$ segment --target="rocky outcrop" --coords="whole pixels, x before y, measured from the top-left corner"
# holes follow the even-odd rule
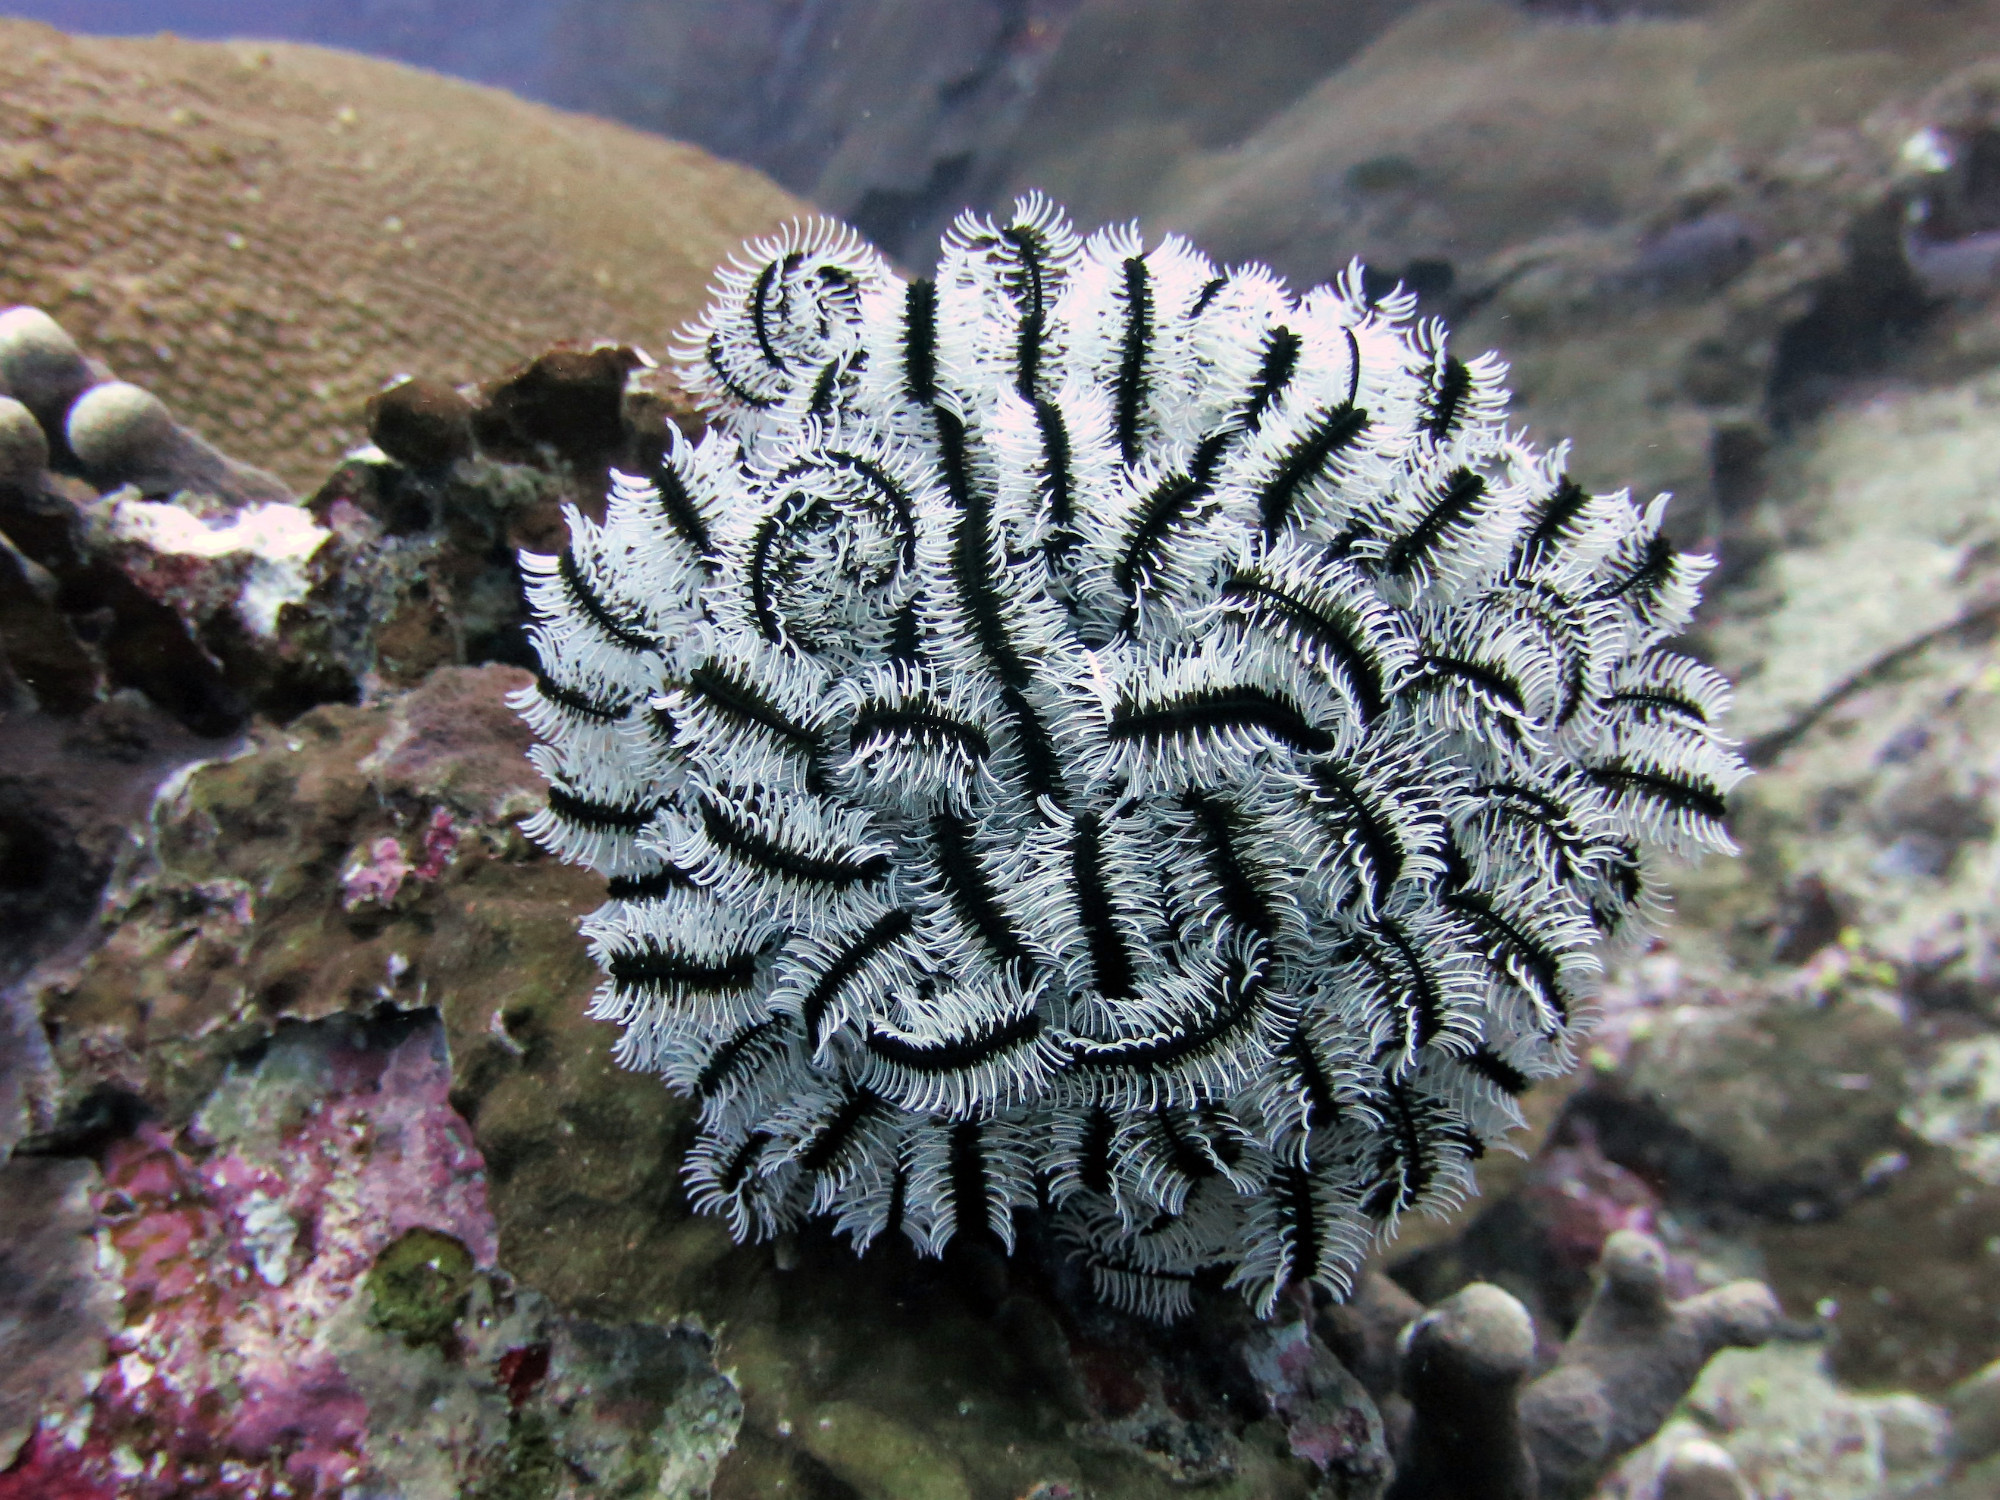
[[[318,703],[347,701],[418,682],[437,665],[527,658],[514,552],[560,532],[564,504],[599,509],[613,463],[641,472],[658,459],[670,422],[697,427],[687,403],[637,351],[618,345],[554,350],[467,394],[436,380],[402,380],[371,398],[365,419],[382,446],[364,446],[301,503],[272,478],[220,453],[178,422],[156,397],[119,380],[38,308],[0,313],[0,749],[0,912],[0,977],[11,978],[71,937],[88,916],[154,786],[177,765],[221,749],[253,714],[283,722]]]

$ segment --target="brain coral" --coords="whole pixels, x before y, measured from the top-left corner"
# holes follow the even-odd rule
[[[339,446],[361,439],[361,405],[386,377],[407,369],[458,382],[499,371],[561,339],[612,338],[657,348],[701,305],[708,269],[735,244],[796,214],[800,206],[759,176],[683,146],[403,67],[312,47],[71,38],[28,22],[0,20],[0,301],[44,306],[82,342],[234,455],[308,486]]]
[[[848,232],[816,224],[752,246],[688,341],[686,380],[712,404],[716,430],[675,450],[651,483],[621,480],[604,525],[575,516],[561,556],[525,558],[544,675],[520,696],[552,794],[530,832],[609,877],[609,900],[585,925],[606,979],[594,1012],[624,1024],[623,1056],[698,1100],[702,1131],[685,1168],[695,1199],[748,1238],[827,1214],[859,1244],[898,1231],[932,1254],[961,1232],[1012,1238],[1016,1209],[1051,1211],[1111,1299],[1160,1314],[1181,1310],[1195,1276],[1222,1272],[1264,1309],[1295,1279],[1339,1287],[1371,1240],[1404,1213],[1462,1195],[1475,1158],[1518,1121],[1516,1095],[1570,1065],[1602,947],[1645,926],[1658,854],[1727,848],[1723,801],[1744,768],[1715,727],[1727,684],[1664,643],[1686,623],[1706,561],[1678,556],[1659,534],[1661,505],[1586,493],[1506,425],[1500,364],[1461,360],[1401,294],[1370,302],[1359,269],[1297,297],[1259,265],[1223,272],[1175,237],[1149,248],[1128,228],[1079,239],[1047,203],[1026,198],[1005,224],[964,217],[946,240],[937,280],[903,280]]]

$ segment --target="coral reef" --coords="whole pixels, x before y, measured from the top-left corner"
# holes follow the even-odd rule
[[[634,1372],[701,1351],[671,1329],[690,1315],[724,1331],[714,1358],[735,1371],[746,1415],[713,1487],[722,1497],[845,1484],[859,1493],[1156,1494],[1198,1479],[1220,1494],[1379,1494],[1395,1457],[1418,1466],[1395,1337],[1424,1307],[1370,1272],[1351,1307],[1281,1304],[1267,1326],[1204,1294],[1186,1331],[1153,1335],[1087,1303],[1055,1247],[1037,1240],[1005,1265],[967,1253],[938,1266],[881,1245],[860,1263],[816,1231],[772,1247],[732,1249],[712,1221],[691,1217],[672,1173],[689,1115],[642,1075],[625,1074],[575,1004],[591,982],[571,925],[597,901],[588,875],[536,858],[517,828],[544,794],[504,698],[530,681],[516,669],[441,667],[363,707],[331,703],[253,732],[245,753],[190,769],[153,810],[102,808],[104,835],[146,835],[86,948],[45,968],[25,996],[56,1052],[28,1069],[30,1152],[5,1170],[92,1172],[73,1152],[122,1161],[138,1113],[154,1112],[136,1139],[169,1142],[200,1173],[189,1130],[223,1091],[260,1072],[259,1049],[353,1044],[344,1015],[435,1008],[449,1041],[450,1105],[470,1126],[497,1237],[484,1241],[438,1217],[410,1226],[493,1248],[468,1273],[447,1242],[385,1234],[403,1253],[340,1282],[344,1322],[415,1389],[455,1357],[432,1336],[466,1296],[454,1338],[507,1298],[530,1309],[438,1415],[411,1415],[370,1384],[363,1404],[436,1435],[436,1462],[406,1484],[546,1484],[561,1454],[583,1452],[577,1414],[537,1414],[541,1343],[565,1369],[561,1326],[652,1326]],[[618,452],[543,454],[532,400],[509,397],[516,439],[500,436],[482,391],[445,410],[483,434],[467,454],[390,442],[342,467],[336,492],[447,558],[468,557],[427,499],[455,487],[466,517],[503,513],[524,493],[552,526],[559,503],[601,504],[601,467],[665,448],[667,403],[650,373],[582,378],[598,409],[622,412]],[[1753,1480],[1767,1496],[1797,1475],[1846,1472],[1857,1431],[1899,1484],[1979,1462],[1972,1415],[1962,1457],[1944,1458],[1950,1419],[1904,1397],[1877,1409],[1820,1382],[1786,1428],[1751,1419],[1772,1377],[1743,1374],[1749,1396],[1703,1406],[1707,1451],[1675,1420],[1608,1480],[1650,1500],[1665,1484]],[[1660,1194],[1684,1203],[1672,1174],[1655,1174],[1601,1109],[1602,1147],[1566,1131],[1509,1202],[1547,1246],[1482,1260],[1454,1241],[1421,1280],[1426,1296],[1449,1299],[1452,1275],[1502,1265],[1555,1264],[1544,1283],[1508,1282],[1533,1307],[1534,1354],[1523,1388],[1564,1357],[1561,1335],[1582,1305],[1570,1288],[1616,1228],[1668,1226]],[[1817,1113],[1758,1125],[1767,1153],[1796,1133],[1795,1155],[1767,1158],[1774,1183],[1817,1150],[1841,1160],[1895,1124],[1906,1095],[1855,1114],[1850,1147],[1826,1127],[1860,1100],[1838,1080],[1883,1063],[1874,990],[1895,966],[1836,944],[1814,966],[1819,1024],[1802,1012],[1781,1043],[1749,1050],[1740,1031],[1717,1032],[1717,1051],[1739,1065],[1704,1075],[1679,1097],[1723,1101],[1745,1058],[1814,1045],[1770,1093]],[[79,754],[141,756],[163,724],[128,692],[66,720],[36,713],[4,727],[44,729],[43,787]],[[6,1476],[35,1494],[118,1451],[66,1446],[54,1413]],[[1646,1051],[1685,990],[1638,1005],[1618,975],[1602,1046]],[[96,1370],[120,1320],[92,1311],[90,1281],[69,1283],[87,1315],[51,1353]],[[255,1267],[283,1235],[233,1215],[209,1243],[268,1292]],[[1830,1202],[1872,1207],[1837,1169],[1821,1179]],[[1676,1258],[1668,1272],[1680,1298],[1709,1286]],[[125,1421],[120,1387],[100,1380],[108,1420]],[[622,1426],[604,1440],[611,1454],[643,1453]],[[438,1063],[406,1077],[436,1100]],[[1606,1148],[1649,1171],[1645,1184],[1604,1158]],[[1941,717],[1918,682],[1908,712]],[[1823,1296],[1791,1266],[1790,1295]],[[517,1387],[534,1410],[510,1418]]]
[[[366,707],[328,705],[255,733],[244,753],[191,768],[145,820],[146,852],[110,893],[99,943],[75,962],[45,965],[32,996],[55,1043],[62,1087],[43,1141],[88,1143],[136,1110],[175,1130],[197,1114],[236,1060],[293,1026],[394,1007],[438,1010],[450,1044],[451,1096],[484,1159],[502,1266],[570,1313],[602,1323],[675,1323],[691,1314],[724,1333],[719,1361],[736,1372],[751,1423],[746,1449],[731,1459],[749,1495],[829,1468],[866,1492],[894,1493],[904,1459],[923,1454],[933,1473],[983,1473],[1014,1494],[1051,1475],[1128,1495],[1164,1492],[1163,1464],[1207,1477],[1246,1497],[1298,1487],[1284,1428],[1252,1422],[1253,1383],[1183,1367],[1183,1345],[1138,1339],[1115,1318],[1080,1328],[1025,1263],[1020,1286],[976,1260],[942,1267],[878,1253],[865,1262],[822,1240],[738,1250],[714,1220],[692,1216],[676,1177],[688,1115],[651,1077],[619,1068],[607,1029],[581,1014],[593,975],[574,925],[598,900],[592,876],[538,856],[517,828],[546,794],[524,754],[529,735],[503,700],[532,680],[515,668],[437,669],[420,686]],[[423,875],[444,808],[456,841],[432,879]],[[1248,1329],[1247,1314],[1213,1334],[1216,1364]],[[394,891],[367,875],[401,869]]]
[[[563,533],[565,505],[602,516],[613,468],[652,473],[667,445],[702,430],[687,397],[665,384],[647,355],[626,345],[550,350],[485,386],[463,392],[431,379],[399,379],[372,396],[366,409],[371,445],[349,456],[306,502],[310,512],[335,538],[322,578],[287,627],[299,653],[364,694],[414,684],[440,663],[531,662],[525,631],[527,610],[512,556],[520,549],[554,545]]]
[[[996,211],[1028,189],[1053,193],[1089,226],[1136,217],[1190,234],[1217,254],[1260,257],[1306,285],[1359,254],[1385,283],[1401,277],[1466,335],[1509,350],[1522,415],[1544,436],[1581,438],[1579,478],[1677,493],[1676,533],[1717,547],[1726,570],[1753,560],[1762,539],[1737,534],[1736,508],[1764,492],[1763,456],[1784,449],[1789,422],[1893,363],[1948,299],[1978,298],[1995,283],[1995,216],[1982,166],[1992,115],[1976,59],[1994,50],[2000,27],[1982,0],[1914,8],[1903,0],[1352,0],[1335,10],[1257,0],[977,0],[915,25],[911,0],[830,0],[807,9],[750,0],[570,0],[542,86],[564,101],[679,135],[759,166],[917,267],[962,204]]]
[[[1263,180],[1299,220],[1302,280],[1358,249],[1470,336],[1506,347],[1535,427],[1587,436],[1576,470],[1682,484],[1689,532],[1721,539],[1726,573],[1695,646],[1736,677],[1760,775],[1732,801],[1747,858],[1683,873],[1664,944],[1612,967],[1577,1094],[1540,1152],[1407,1256],[1364,1267],[1346,1304],[1286,1290],[1265,1322],[1205,1281],[1165,1329],[1100,1306],[1043,1217],[1021,1214],[1014,1256],[962,1242],[934,1261],[885,1238],[858,1260],[817,1221],[753,1247],[690,1209],[676,1172],[699,1121],[581,1013],[595,977],[573,934],[602,887],[536,852],[520,827],[548,794],[504,699],[533,683],[513,551],[558,552],[568,506],[601,523],[614,467],[649,480],[702,423],[631,342],[538,351],[554,336],[658,342],[722,247],[792,211],[782,196],[679,153],[400,72],[302,50],[69,42],[13,25],[0,194],[12,238],[2,292],[55,313],[91,354],[33,319],[0,434],[0,1119],[0,1494],[239,1493],[358,1462],[380,1490],[519,1496],[637,1489],[763,1495],[1374,1496],[1445,1466],[1488,1488],[1536,1472],[1607,1500],[1991,1494],[2000,1228],[1992,911],[1993,557],[1985,483],[2000,319],[1989,299],[1993,109],[1982,9],[1916,15],[1864,0],[1814,7],[1820,51],[1801,53],[1791,0],[1643,7],[1611,27],[1565,5],[1426,9],[1309,89],[1373,24],[1350,6],[1341,35],[1160,80],[1104,65],[1152,18],[1121,0],[1089,0],[973,57],[1017,70],[960,91],[969,177],[902,171],[887,113],[833,167],[889,226],[1005,176],[976,116],[1013,131],[1024,89],[1106,106],[1093,133],[1059,108],[1029,111],[1024,134],[1074,194],[1146,192],[1150,213],[1235,244],[1225,190]],[[321,540],[264,638],[243,606],[255,559],[165,545],[294,494]],[[1521,1349],[1483,1445],[1414,1406],[1468,1300]],[[1619,1457],[1688,1378],[1721,1286],[1761,1277],[1828,1337],[1717,1354],[1652,1440]],[[99,355],[168,404],[179,466],[68,430],[77,397],[114,379]],[[1637,1228],[1665,1249],[1652,1345],[1602,1337],[1606,1239]],[[413,211],[464,134],[485,137],[465,181],[506,214],[490,245]],[[412,276],[407,236],[438,231],[420,273],[497,266],[538,290],[467,304]],[[555,160],[669,165],[599,213],[590,172]],[[233,1274],[209,1311],[178,1295],[186,1245]],[[234,1430],[210,1376],[248,1373],[270,1422]],[[154,403],[112,387],[113,436],[168,437]],[[193,434],[283,476],[278,491],[244,490]],[[366,1162],[314,1122],[403,1127]],[[426,1170],[383,1176],[448,1140],[459,1196]],[[172,1388],[194,1392],[184,1444],[155,1421]],[[147,1353],[171,1329],[236,1351]],[[339,1205],[366,1199],[392,1222],[349,1232]],[[661,240],[695,247],[646,285]],[[1632,133],[1596,131],[1608,89]]]
[[[230,1054],[260,1044],[281,1021],[317,1020],[387,1002],[419,1006],[432,988],[476,994],[487,1006],[519,1006],[539,987],[561,993],[580,962],[547,971],[524,965],[505,988],[479,976],[495,961],[500,913],[484,911],[476,895],[482,870],[519,861],[520,842],[511,825],[539,795],[539,778],[505,760],[527,744],[497,696],[521,677],[511,668],[441,669],[382,709],[323,706],[279,727],[261,726],[235,755],[189,767],[164,789],[149,818],[154,833],[140,857],[127,862],[104,899],[102,940],[77,963],[48,968],[38,980],[73,1104],[91,1089],[116,1085],[176,1122],[209,1090]],[[564,882],[537,871],[507,909],[540,898],[558,926],[575,899]],[[533,924],[520,929],[517,951],[534,947]]]
[[[1715,1353],[1724,1348],[1760,1346],[1777,1331],[1780,1315],[1776,1298],[1762,1282],[1736,1282],[1675,1301],[1668,1296],[1665,1254],[1660,1245],[1635,1231],[1621,1230],[1606,1240],[1596,1292],[1566,1342],[1557,1366],[1525,1388],[1519,1407],[1544,1500],[1574,1500],[1588,1494],[1609,1464],[1657,1429]]]
[[[1943,298],[1978,294],[1992,261],[1977,76],[1934,87],[1995,42],[1984,4],[1913,10],[1899,0],[1702,0],[1702,4],[1348,3],[1337,14],[1268,0],[970,2],[915,25],[912,0],[842,0],[806,8],[746,0],[572,0],[547,40],[549,98],[683,137],[761,167],[906,257],[922,255],[961,204],[1001,206],[1029,187],[1055,192],[1087,226],[1142,215],[1229,255],[1258,255],[1305,285],[1359,253],[1384,280],[1403,277],[1467,336],[1509,349],[1521,411],[1541,435],[1580,438],[1579,478],[1676,492],[1678,534],[1719,544],[1726,569],[1760,540],[1736,536],[1735,507],[1763,492],[1762,457],[1785,446],[1775,424],[1891,358]],[[564,338],[608,338],[652,347],[701,301],[701,275],[731,244],[796,210],[766,185],[660,143],[389,67],[302,48],[71,40],[16,23],[7,92],[63,130],[12,136],[14,240],[0,298],[43,305],[215,440],[307,487],[326,458],[358,437],[357,409],[376,383],[404,369],[463,383]],[[317,17],[329,40],[408,48],[408,11]],[[471,48],[479,28],[430,7],[420,24]],[[165,241],[181,233],[207,247],[198,261]],[[469,53],[428,43],[427,66]],[[480,200],[501,233],[472,231]],[[92,86],[129,104],[100,110]]]
[[[19,403],[43,428],[45,450],[67,458],[102,491],[130,484],[144,496],[163,497],[186,491],[199,492],[233,509],[291,498],[274,478],[234,462],[175,422],[162,401],[136,386],[112,379],[109,370],[88,360],[67,332],[42,309],[22,305],[0,313],[0,394]],[[8,467],[17,484],[32,477],[32,439],[15,438],[16,452]],[[5,413],[11,431],[22,431],[12,409]]]
[[[329,537],[272,477],[231,460],[176,422],[160,400],[87,358],[59,324],[38,308],[17,307],[0,314],[0,423],[10,438],[6,480],[0,484],[0,527],[8,542],[0,560],[11,594],[10,625],[0,637],[11,672],[31,699],[59,714],[76,713],[114,687],[137,687],[199,735],[217,735],[235,726],[250,710],[228,657],[257,661],[264,677],[277,668],[281,617],[308,594],[314,557]]]
[[[411,381],[398,382],[369,403],[370,425],[415,463],[400,468],[380,448],[362,448],[301,505],[270,477],[220,454],[175,421],[158,400],[84,357],[60,326],[37,308],[0,313],[0,382],[21,390],[23,402],[0,395],[0,425],[11,441],[0,506],[0,643],[11,692],[60,716],[75,714],[120,688],[137,689],[199,736],[228,734],[255,711],[284,719],[312,705],[416,681],[438,663],[526,657],[521,596],[508,556],[558,526],[565,499],[600,508],[609,463],[643,466],[669,420],[684,413],[648,387],[645,356],[624,348],[550,352],[469,399],[435,382],[460,422],[450,454],[417,453],[425,439],[409,420]]]
[[[179,1142],[234,1089],[275,1087],[272,1053],[352,1042],[347,1020],[392,1005],[420,1021],[435,1007],[449,1048],[449,1099],[479,1155],[491,1231],[432,1214],[384,1228],[378,1250],[403,1242],[387,1327],[396,1349],[443,1358],[429,1336],[463,1290],[463,1265],[437,1241],[403,1241],[406,1229],[427,1229],[466,1245],[475,1314],[483,1263],[505,1267],[518,1300],[532,1287],[570,1318],[670,1327],[691,1316],[720,1333],[716,1362],[733,1371],[746,1410],[737,1448],[718,1470],[717,1494],[746,1496],[835,1479],[865,1493],[902,1494],[921,1481],[949,1493],[1016,1496],[1043,1482],[1110,1495],[1161,1495],[1192,1479],[1232,1495],[1377,1494],[1390,1471],[1390,1437],[1374,1407],[1397,1405],[1396,1332],[1423,1307],[1371,1275],[1354,1309],[1282,1300],[1272,1325],[1257,1324],[1234,1296],[1204,1294],[1188,1327],[1156,1332],[1094,1304],[1061,1250],[1038,1229],[1009,1263],[971,1250],[937,1263],[885,1243],[860,1262],[822,1230],[775,1247],[734,1247],[716,1221],[692,1214],[674,1172],[692,1114],[648,1077],[618,1067],[606,1032],[576,1005],[592,981],[573,923],[598,902],[590,875],[537,856],[518,828],[545,793],[523,754],[528,735],[504,701],[531,680],[515,668],[443,669],[371,706],[328,705],[255,733],[242,753],[188,770],[146,819],[146,852],[112,888],[102,938],[79,961],[46,966],[32,996],[55,1043],[61,1090],[31,1150],[124,1151],[132,1116],[151,1112],[144,1139]],[[378,1254],[341,1285],[374,1330]],[[239,1215],[218,1232],[254,1276],[255,1249]],[[442,1087],[430,1064],[396,1076],[422,1091]],[[1593,1260],[1606,1229],[1571,1253]],[[377,1091],[370,1116],[403,1108]],[[1374,1318],[1364,1336],[1348,1326],[1364,1310]]]
[[[1989,1174],[1995,1126],[1985,1107],[1996,1017],[1992,745],[1998,732],[1993,661],[1994,527],[1985,496],[1993,427],[1991,370],[1934,365],[1914,356],[1916,380],[1832,411],[1771,464],[1772,496],[1755,517],[1777,550],[1742,579],[1704,635],[1711,652],[1740,682],[1737,709],[1762,770],[1741,795],[1732,825],[1752,854],[1741,871],[1717,867],[1686,883],[1669,947],[1616,977],[1607,990],[1606,1067],[1586,1107],[1604,1149],[1663,1189],[1669,1215],[1705,1219],[1757,1244],[1772,1282],[1792,1305],[1837,1304],[1829,1368],[1843,1380],[1937,1392],[2000,1356],[2000,1287],[1987,1246],[2000,1231]],[[1990,311],[1966,313],[1950,347],[1980,348]],[[1929,590],[1904,593],[1904,577],[1929,579]]]
[[[1618,1467],[1599,1493],[1609,1500],[1673,1500],[1680,1494],[1722,1500],[1793,1495],[1821,1500],[1897,1500],[1906,1495],[1955,1495],[1946,1483],[1952,1427],[1944,1409],[1910,1394],[1858,1395],[1838,1388],[1825,1372],[1824,1349],[1808,1344],[1776,1342],[1761,1349],[1723,1352],[1705,1370],[1682,1408],[1654,1439]]]
[[[1903,0],[1351,1],[1336,13],[1269,0],[967,0],[941,19],[907,0],[827,0],[806,9],[763,0],[570,0],[543,53],[546,97],[687,139],[760,167],[916,265],[963,203],[997,208],[1031,187],[1055,193],[1089,226],[1141,215],[1228,255],[1258,255],[1305,285],[1359,253],[1385,282],[1401,276],[1468,336],[1509,350],[1522,415],[1545,437],[1580,437],[1579,478],[1677,493],[1676,533],[1718,547],[1726,570],[1762,543],[1736,534],[1736,507],[1764,492],[1763,457],[1784,447],[1783,424],[1894,360],[1944,300],[1979,296],[1994,270],[1993,210],[1978,166],[1990,120],[1976,66],[1942,92],[1936,84],[1995,45],[1995,18],[1979,0],[1913,10]],[[581,214],[516,253],[456,232],[429,239],[416,265],[388,223],[423,224],[389,159],[396,131],[425,108],[422,86],[385,67],[357,81],[310,49],[270,49],[284,78],[199,58],[256,57],[256,50],[83,41],[61,51],[28,31],[86,77],[147,77],[149,119],[189,110],[176,138],[235,154],[161,216],[251,188],[266,194],[210,228],[210,275],[290,235],[258,146],[223,127],[270,119],[290,166],[314,162],[328,122],[342,126],[312,198],[356,253],[343,267],[360,302],[331,299],[286,261],[230,279],[244,294],[211,318],[177,280],[77,235],[13,246],[24,284],[0,286],[0,296],[45,304],[229,447],[231,408],[197,409],[194,373],[226,375],[247,407],[271,398],[248,383],[259,332],[354,349],[423,325],[428,347],[311,366],[335,401],[303,389],[300,433],[337,447],[356,436],[354,410],[375,382],[403,369],[468,380],[561,337],[608,337],[648,346],[700,300],[698,273],[754,222],[734,219],[679,264],[675,308],[628,321],[599,315],[652,297],[654,276],[633,237],[678,232],[688,204],[714,202],[714,178],[669,195],[636,170],[627,195],[660,193],[647,224],[634,229],[623,202],[604,204],[605,237]],[[455,40],[425,43],[428,67],[520,45],[490,9],[463,24],[435,5],[420,17],[315,13],[324,39],[409,55],[411,24]],[[475,267],[502,253],[538,290],[449,305],[487,344],[466,361],[400,283],[429,273],[430,253]],[[423,149],[440,130],[494,158],[488,138],[545,143],[576,125],[461,89],[482,108],[409,129]],[[563,213],[498,167],[513,235]],[[142,314],[153,313],[191,377],[168,384],[138,352],[157,340]],[[316,474],[277,442],[242,450],[303,488]],[[594,188],[572,153],[540,154],[575,196]],[[297,329],[268,317],[278,296],[315,298]],[[72,310],[57,295],[82,265],[89,302]],[[48,142],[22,138],[25,161],[44,163]],[[658,149],[619,135],[609,154]]]
[[[1777,1301],[1763,1284],[1744,1280],[1672,1301],[1666,1288],[1666,1254],[1656,1239],[1623,1229],[1605,1241],[1596,1290],[1551,1365],[1537,1376],[1537,1329],[1520,1302],[1491,1283],[1472,1282],[1413,1321],[1399,1342],[1401,1391],[1411,1407],[1389,1500],[1582,1500],[1617,1460],[1654,1434],[1719,1349],[1762,1345],[1781,1328]]]

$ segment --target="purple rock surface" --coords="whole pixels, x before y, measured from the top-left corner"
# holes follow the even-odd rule
[[[644,1476],[670,1494],[705,1484],[733,1435],[738,1405],[698,1334],[633,1325],[617,1328],[568,1320],[494,1270],[497,1240],[481,1156],[448,1097],[450,1075],[441,1026],[421,1016],[288,1026],[254,1059],[234,1065],[184,1130],[148,1124],[107,1148],[99,1175],[86,1162],[25,1160],[6,1170],[73,1197],[72,1213],[43,1216],[42,1239],[65,1234],[91,1251],[52,1291],[39,1359],[51,1381],[38,1426],[0,1482],[0,1497],[249,1497],[349,1493],[466,1493],[527,1467],[582,1463],[592,1473]],[[26,1246],[45,1267],[70,1264],[47,1246]],[[108,1291],[123,1315],[90,1321]],[[92,1302],[91,1265],[109,1282]]]

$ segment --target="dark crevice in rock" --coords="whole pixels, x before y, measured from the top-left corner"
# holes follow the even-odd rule
[[[861,1492],[820,1459],[802,1449],[795,1448],[788,1454],[791,1474],[805,1500],[864,1500]]]
[[[1606,1158],[1643,1178],[1671,1201],[1699,1206],[1719,1206],[1729,1201],[1733,1171],[1727,1158],[1650,1103],[1594,1088],[1577,1095],[1565,1109],[1565,1119],[1586,1124]]]
[[[579,471],[600,471],[620,455],[627,440],[621,405],[628,375],[642,363],[631,348],[606,346],[585,350],[559,349],[548,352],[490,388],[482,405],[470,414],[472,433],[488,456],[519,462],[534,462],[544,446]]]
[[[151,1109],[135,1094],[115,1084],[100,1084],[65,1106],[50,1129],[25,1136],[13,1148],[16,1156],[98,1159],[113,1142],[129,1137],[138,1126],[153,1115]]]
[[[1746,1219],[1774,1224],[1800,1225],[1831,1221],[1882,1186],[1866,1170],[1860,1155],[1843,1150],[1817,1161],[1806,1161],[1766,1176],[1745,1176],[1725,1154],[1667,1115],[1656,1103],[1601,1087],[1584,1090],[1567,1105],[1562,1129],[1581,1127],[1589,1131],[1605,1158],[1654,1186],[1668,1206],[1708,1217],[1723,1225]]]

